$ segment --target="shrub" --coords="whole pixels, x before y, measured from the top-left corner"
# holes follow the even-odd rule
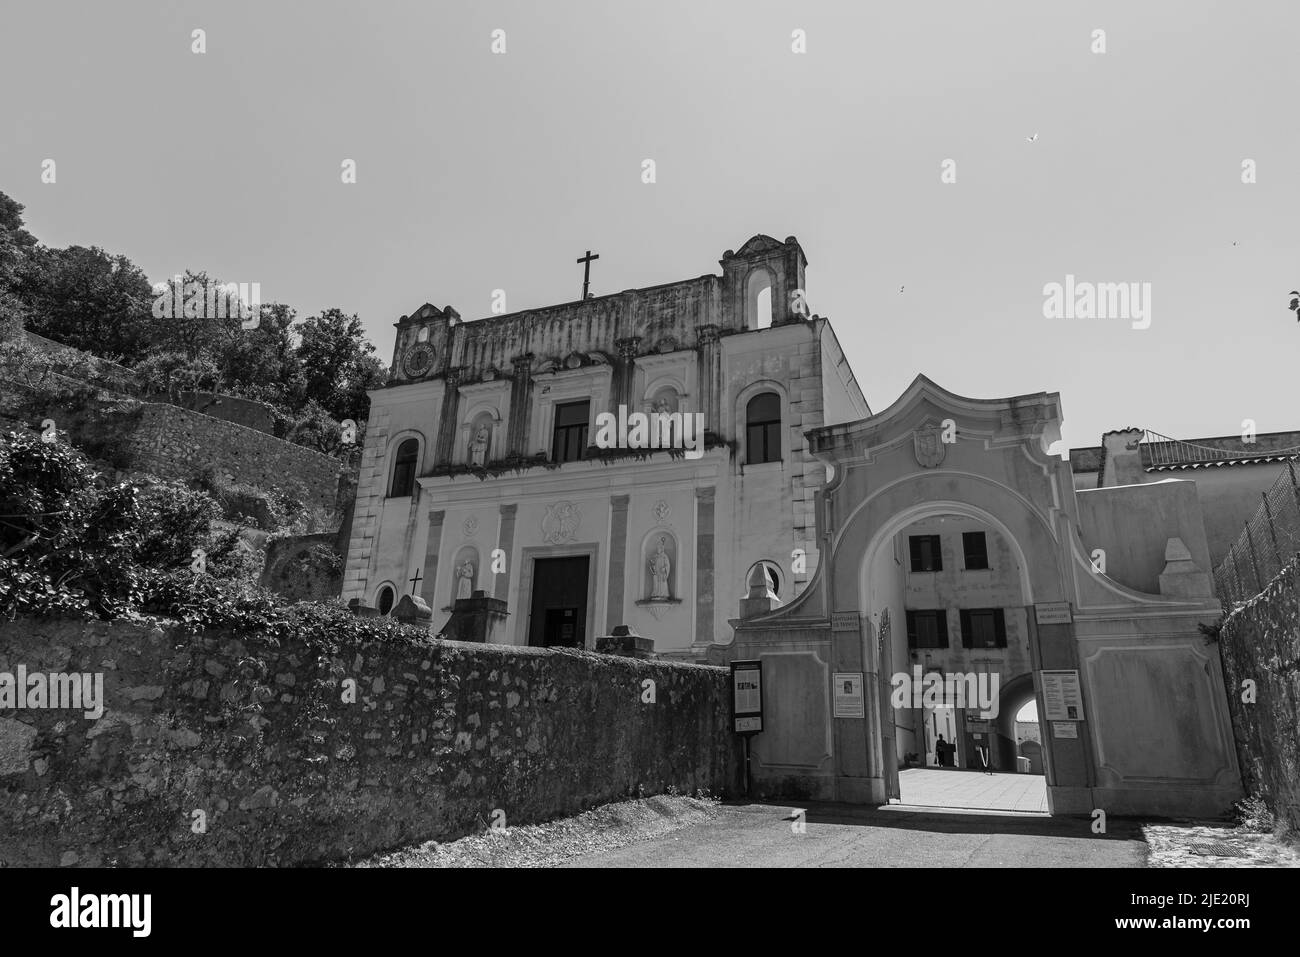
[[[139,605],[148,596],[146,571],[188,572],[192,549],[207,546],[216,507],[208,496],[167,483],[110,483],[92,468],[84,455],[64,439],[44,443],[34,432],[9,432],[0,439],[0,611],[6,615],[75,613],[113,617]]]

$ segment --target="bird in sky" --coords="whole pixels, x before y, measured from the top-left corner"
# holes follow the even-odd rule
[[[1037,141],[1039,133],[1035,132],[1032,136],[1026,137],[1027,141],[1031,143]]]

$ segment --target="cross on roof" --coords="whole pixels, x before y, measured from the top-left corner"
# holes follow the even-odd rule
[[[598,254],[592,254],[590,250],[587,250],[586,255],[577,259],[576,262],[584,264],[584,275],[582,295],[584,302],[588,297],[590,265],[593,260],[600,258]]]

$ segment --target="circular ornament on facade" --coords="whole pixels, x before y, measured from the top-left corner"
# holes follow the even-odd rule
[[[433,366],[434,356],[433,349],[423,343],[418,343],[408,350],[403,361],[403,367],[408,377],[419,377],[428,373]]]

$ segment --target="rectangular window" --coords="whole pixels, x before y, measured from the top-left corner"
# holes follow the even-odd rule
[[[963,532],[964,567],[969,570],[989,569],[986,536],[984,532]]]
[[[587,445],[590,400],[556,404],[554,411],[554,425],[552,441],[552,461],[558,463],[577,461],[584,458]]]
[[[940,535],[909,536],[911,556],[911,572],[930,572],[942,570],[942,565],[940,547]]]
[[[924,648],[947,648],[949,644],[945,609],[936,610],[907,610],[906,617],[909,649]]]
[[[1000,609],[973,609],[960,611],[963,648],[1005,648],[1007,644],[1004,610]]]

